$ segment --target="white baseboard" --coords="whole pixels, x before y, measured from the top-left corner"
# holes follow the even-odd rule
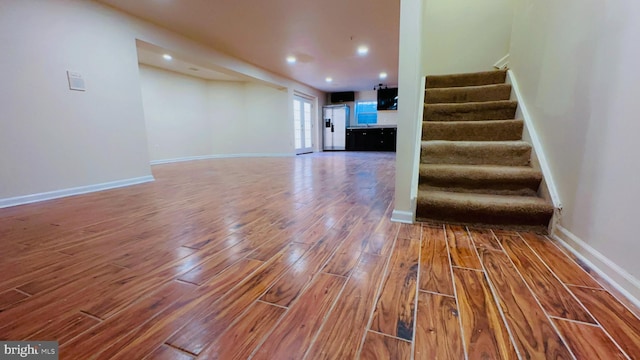
[[[509,64],[509,60],[510,54],[506,54],[504,57],[497,61],[494,65],[495,68],[500,69],[507,69]]]
[[[391,218],[391,221],[394,222],[412,224],[414,223],[414,215],[412,212],[406,211],[393,210]]]
[[[529,135],[542,172],[549,191],[549,195],[554,206],[558,212],[562,210],[562,203],[557,190],[551,171],[548,160],[544,152],[541,141],[533,125],[533,120],[531,115],[527,109],[526,103],[523,98],[516,77],[512,70],[507,71],[507,82],[511,84],[513,92],[518,103],[518,111],[523,119],[525,124],[526,129]]]
[[[296,155],[292,153],[248,153],[246,154],[225,154],[207,155],[195,156],[176,158],[156,160],[151,161],[150,164],[153,165],[181,162],[187,161],[204,160],[212,159],[235,158],[243,158],[276,157],[292,157]]]
[[[560,225],[557,225],[555,231],[551,236],[597,273],[635,305],[640,308],[640,281],[632,275],[568,230]]]
[[[152,175],[110,182],[52,191],[3,199],[0,199],[0,208],[4,208],[49,200],[94,192],[134,185],[153,181],[155,180]]]

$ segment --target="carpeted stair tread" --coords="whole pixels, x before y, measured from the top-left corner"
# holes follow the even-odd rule
[[[507,71],[490,71],[477,73],[426,76],[419,178],[416,218],[420,220],[527,230],[545,231],[554,212],[553,205],[537,195],[543,177],[540,171],[531,167],[531,145],[522,140],[524,120],[515,119],[518,103],[510,99],[512,90],[511,85],[505,83]]]
[[[461,193],[442,191],[422,190],[418,192],[417,209],[417,218],[440,221],[475,224],[479,223],[492,225],[529,226],[547,226],[554,211],[553,207],[542,198],[525,196],[491,195],[487,194]]]
[[[538,188],[542,179],[542,175],[540,171],[531,167],[523,166],[468,165],[442,164],[420,164],[419,172],[420,176],[420,189],[439,189],[460,192],[467,192],[536,196]]]
[[[477,120],[475,121],[423,121],[422,130],[422,140],[442,140],[475,141],[494,141],[517,140],[521,140],[524,123],[523,120]]]
[[[493,71],[460,74],[440,75],[432,75],[426,77],[426,88],[458,87],[469,86],[478,86],[494,84],[504,83],[506,78],[506,70],[495,70]]]
[[[511,93],[511,84],[493,84],[491,85],[474,86],[466,87],[434,88],[425,90],[425,103],[431,104],[440,103],[454,103],[473,102],[488,101],[509,100]]]
[[[475,102],[461,103],[427,104],[424,105],[423,121],[461,121],[484,120],[495,120],[514,119],[517,107],[517,101],[505,100],[497,101]]]
[[[491,165],[514,166],[525,166],[529,165],[531,152],[531,145],[523,141],[448,141],[434,140],[432,141],[422,141],[421,146],[421,162],[428,164],[449,164],[472,165]]]

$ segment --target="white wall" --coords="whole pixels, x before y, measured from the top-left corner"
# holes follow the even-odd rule
[[[378,113],[377,124],[380,125],[384,125],[397,126],[398,122],[398,111],[396,110],[379,110]]]
[[[603,1],[595,0],[538,1],[517,0],[513,31],[510,64],[541,140],[552,171],[563,206],[560,224],[565,230],[561,237],[580,240],[573,245],[590,260],[613,270],[620,266],[616,274],[608,272],[614,280],[622,282],[628,291],[640,299],[640,262],[636,259],[640,251],[635,218],[640,200],[640,165],[638,143],[640,128],[638,117],[638,87],[640,83],[640,49],[637,45],[637,37],[640,32],[640,3],[636,1],[618,0]],[[598,260],[597,252],[605,257]]]
[[[135,43],[127,29],[122,27],[119,19],[107,16],[87,15],[87,7],[72,2],[50,1],[1,1],[0,6],[0,48],[4,49],[0,62],[2,77],[0,84],[0,199],[151,175],[150,171],[140,91]],[[69,91],[66,70],[81,71],[86,78],[87,92]]]
[[[399,43],[399,81],[398,88],[399,106],[397,112],[398,120],[396,158],[396,178],[394,208],[391,220],[405,222],[413,222],[415,215],[415,197],[413,193],[417,187],[417,163],[419,159],[419,146],[417,136],[419,128],[422,105],[420,99],[424,91],[421,85],[422,68],[423,22],[423,0],[401,0]]]
[[[247,99],[245,99],[245,87],[244,83],[236,82],[225,82],[215,81],[208,84],[208,121],[213,125],[209,134],[209,138],[211,149],[206,155],[215,154],[233,154],[241,152],[246,138],[246,133],[252,130],[245,128]]]
[[[288,119],[288,99],[287,92],[248,82],[245,87],[246,119],[245,125],[240,130],[242,134],[242,139],[246,139],[243,148],[243,153],[294,154],[294,123]]]
[[[208,96],[208,81],[175,73],[144,65],[140,65],[140,78],[149,148],[150,160],[158,160],[198,156],[211,154],[212,142],[212,127],[209,119]]]
[[[422,29],[423,47],[422,65],[424,74],[444,74],[470,72],[491,70],[493,65],[508,53],[513,16],[513,0],[423,0],[423,25]]]
[[[150,175],[149,159],[137,60],[136,39],[173,51],[175,55],[200,66],[225,70],[249,80],[286,91],[298,90],[322,99],[324,93],[238,60],[177,34],[91,1],[75,0],[2,0],[0,4],[0,47],[6,50],[0,60],[3,75],[0,90],[0,200],[44,192],[141,177]],[[80,71],[86,76],[88,91],[83,93],[68,91],[65,70]],[[285,109],[291,124],[293,114]]]
[[[140,73],[146,124],[149,141],[149,152],[152,161],[186,158],[213,155],[229,155],[252,154],[275,155],[294,154],[293,143],[293,123],[288,122],[288,113],[287,92],[255,83],[220,81],[211,81],[184,75],[140,64]]]

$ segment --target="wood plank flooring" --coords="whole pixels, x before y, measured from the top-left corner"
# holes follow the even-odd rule
[[[395,157],[392,153],[320,153],[288,158],[220,159],[153,166],[153,183],[0,210],[0,340],[59,340],[61,359],[577,359],[640,359],[640,322],[637,309],[555,243],[542,235],[441,224],[400,224],[389,221],[393,205]]]

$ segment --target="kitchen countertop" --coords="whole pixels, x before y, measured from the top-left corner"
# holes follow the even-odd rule
[[[348,130],[363,129],[372,129],[389,128],[393,128],[393,129],[397,128],[397,125],[371,125],[369,126],[357,126],[347,127]]]

